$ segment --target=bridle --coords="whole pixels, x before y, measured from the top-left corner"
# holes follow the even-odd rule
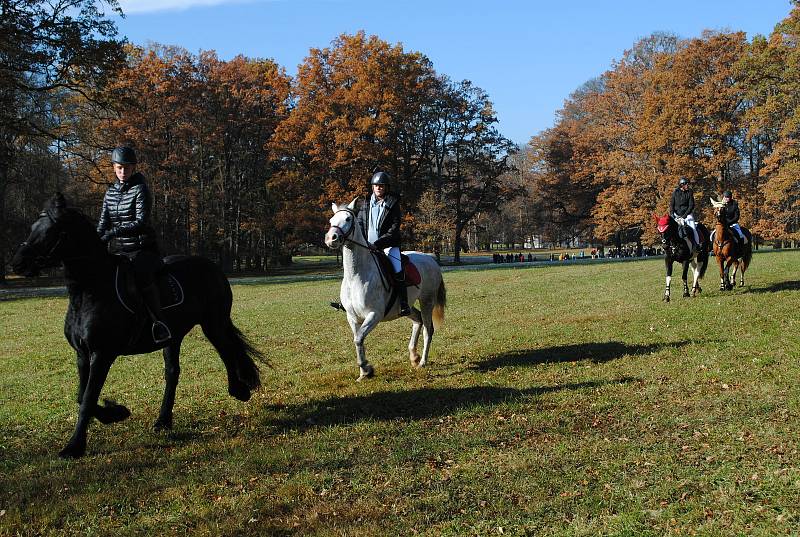
[[[92,257],[87,255],[73,256],[70,257],[56,256],[59,249],[62,245],[68,235],[66,231],[61,231],[58,236],[57,240],[52,244],[46,252],[42,252],[38,247],[25,241],[20,244],[18,248],[25,248],[34,254],[32,262],[38,268],[44,268],[56,266],[61,262]],[[46,217],[54,224],[58,223],[52,209],[43,210],[39,215],[39,220]]]
[[[362,237],[366,240],[363,229],[358,225],[356,212],[346,206],[345,208],[337,210],[334,214],[334,216],[340,212],[347,212],[352,218],[352,224],[346,233],[339,225],[331,225],[329,229],[337,229],[340,234],[340,239],[342,244],[347,242],[360,247],[369,251],[372,255],[377,271],[381,278],[381,282],[385,290],[389,291],[389,284],[385,279],[377,258],[378,254],[378,251],[366,245],[360,243],[349,237],[357,226],[361,229]]]
[[[715,244],[720,251],[727,243],[732,243],[733,239],[720,240],[723,239],[728,227],[724,221],[720,220],[720,211],[718,207],[715,211],[717,218],[717,222],[721,225],[722,233],[717,233],[715,237]]]
[[[19,245],[19,248],[26,248],[34,254],[33,263],[38,267],[43,268],[56,265],[60,262],[55,256],[58,249],[67,235],[63,230],[59,235],[58,238],[48,250],[44,253],[36,246],[24,241]],[[50,209],[40,212],[39,219],[47,217],[55,225],[57,222]]]
[[[329,229],[337,229],[340,234],[340,239],[342,243],[348,242],[371,251],[372,249],[350,238],[350,236],[355,228],[358,227],[356,212],[349,208],[345,208],[335,211],[334,216],[340,212],[347,212],[352,218],[352,224],[346,233],[339,225],[331,225]]]

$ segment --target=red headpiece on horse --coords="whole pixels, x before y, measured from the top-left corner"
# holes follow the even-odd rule
[[[670,218],[668,214],[663,215],[665,216],[660,217],[653,215],[657,222],[657,228],[660,234],[666,232],[669,226],[669,222]]]

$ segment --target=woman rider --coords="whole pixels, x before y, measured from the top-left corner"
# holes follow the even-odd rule
[[[131,262],[137,286],[141,293],[152,322],[152,336],[155,343],[163,343],[171,337],[170,330],[164,322],[161,312],[159,291],[155,283],[155,272],[163,266],[155,232],[150,223],[152,200],[150,192],[143,175],[136,171],[137,160],[135,152],[132,148],[124,146],[113,149],[112,156],[113,168],[117,181],[109,187],[105,195],[97,229],[98,233],[103,241],[109,244],[109,251],[126,256]]]

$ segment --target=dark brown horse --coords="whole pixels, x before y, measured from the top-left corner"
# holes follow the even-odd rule
[[[718,263],[720,275],[720,290],[732,290],[736,283],[736,273],[740,268],[740,287],[745,285],[745,273],[752,259],[752,236],[747,228],[741,227],[743,233],[748,240],[744,245],[735,237],[725,218],[725,212],[720,210],[723,204],[712,199],[712,205],[714,206],[717,219],[713,239],[713,251]],[[728,277],[732,265],[734,269],[732,276]]]

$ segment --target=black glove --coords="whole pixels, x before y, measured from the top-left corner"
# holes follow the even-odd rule
[[[113,238],[117,236],[116,230],[112,228],[112,229],[105,231],[101,237],[101,240],[106,243],[111,241],[112,239]]]

